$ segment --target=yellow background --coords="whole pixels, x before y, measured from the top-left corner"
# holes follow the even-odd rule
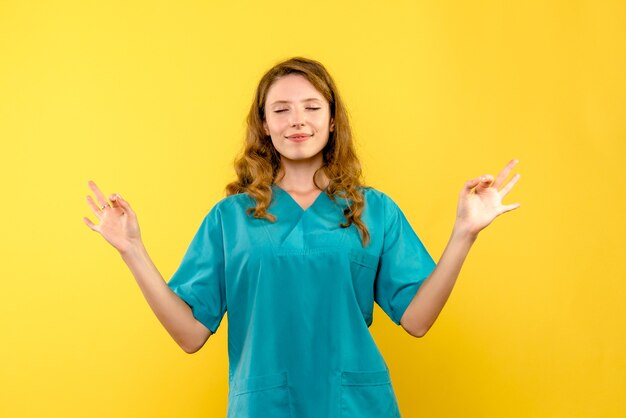
[[[164,277],[170,278],[207,210],[223,196],[223,186],[233,178],[232,161],[241,145],[245,119],[258,79],[275,62],[298,54],[320,60],[332,72],[349,108],[367,183],[386,192],[399,204],[435,259],[439,258],[453,225],[457,195],[465,180],[484,173],[496,174],[510,158],[518,158],[521,180],[505,201],[522,203],[521,209],[501,217],[478,238],[447,306],[430,332],[422,340],[410,337],[377,307],[372,331],[388,363],[403,417],[626,417],[626,269],[625,265],[626,5],[623,1],[459,1],[405,2],[319,1],[315,2],[85,1],[26,2],[0,1],[0,161],[2,289],[0,293],[0,417],[225,417],[227,389],[227,320],[199,353],[189,357],[174,343],[151,312],[133,278],[115,250],[82,223],[83,215],[95,220],[85,200],[88,179],[94,179],[107,194],[117,192],[131,202],[139,217],[145,244]]]

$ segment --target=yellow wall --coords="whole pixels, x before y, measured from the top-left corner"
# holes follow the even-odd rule
[[[394,325],[377,306],[372,330],[389,365],[403,417],[626,417],[626,287],[625,246],[626,8],[624,1],[557,1],[399,2],[395,5],[369,2],[223,2],[83,1],[28,2],[0,1],[0,141],[2,289],[0,293],[0,417],[190,417],[225,416],[227,388],[227,322],[197,355],[185,355],[161,327],[116,251],[83,224],[82,216],[92,216],[85,201],[87,180],[94,179],[107,193],[120,192],[137,210],[147,248],[164,277],[171,276],[206,211],[222,196],[223,187],[232,177],[231,162],[241,143],[245,116],[261,74],[277,61],[297,54],[319,59],[331,70],[350,108],[367,182],[395,198],[436,259],[441,254],[452,226],[458,192],[466,179],[488,172],[495,174],[512,157],[518,158],[522,178],[506,201],[523,203],[519,210],[500,218],[482,234],[471,253],[448,305],[427,337],[416,340]]]

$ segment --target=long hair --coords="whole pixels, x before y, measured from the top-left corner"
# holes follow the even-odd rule
[[[256,200],[256,206],[247,209],[247,215],[253,214],[254,218],[264,218],[271,222],[276,222],[276,216],[266,212],[272,200],[272,185],[281,168],[280,155],[273,146],[270,136],[266,134],[263,128],[265,117],[265,104],[268,91],[275,81],[286,75],[295,74],[305,77],[322,95],[330,105],[330,115],[334,120],[334,130],[330,132],[328,142],[322,151],[324,164],[317,171],[322,170],[329,182],[326,193],[333,200],[338,197],[350,202],[344,211],[346,222],[339,225],[344,229],[354,223],[360,234],[363,247],[369,243],[370,235],[366,226],[361,219],[364,206],[364,197],[359,188],[363,186],[361,182],[362,171],[355,150],[347,111],[331,76],[320,62],[300,57],[295,57],[273,66],[260,80],[247,120],[246,138],[242,155],[236,158],[234,165],[238,179],[226,185],[226,196],[241,193],[247,193]],[[313,178],[315,186],[322,189],[316,182],[317,170]]]

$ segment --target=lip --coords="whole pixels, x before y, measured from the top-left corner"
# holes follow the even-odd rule
[[[306,140],[312,136],[313,135],[308,134],[298,133],[297,134],[293,134],[288,136],[287,138],[292,141],[297,142],[302,142]]]

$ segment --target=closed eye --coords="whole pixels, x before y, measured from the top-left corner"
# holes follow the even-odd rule
[[[320,107],[306,107],[307,110],[313,110],[315,111],[321,109]],[[277,109],[279,110],[275,110],[274,113],[279,113],[284,112],[289,110],[287,109]]]

